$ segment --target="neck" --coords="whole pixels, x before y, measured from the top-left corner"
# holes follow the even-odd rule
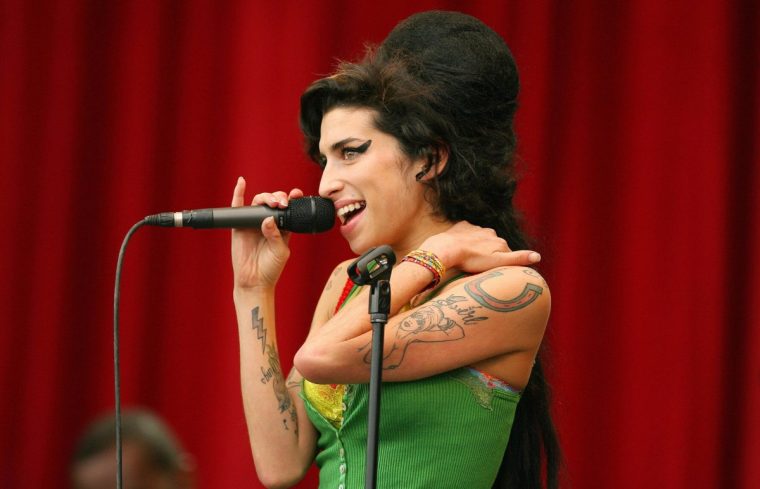
[[[397,262],[401,260],[407,254],[416,249],[423,248],[423,243],[430,237],[448,230],[454,223],[446,220],[440,219],[430,216],[417,226],[410,235],[405,238],[402,242],[392,245],[393,250],[397,258]]]

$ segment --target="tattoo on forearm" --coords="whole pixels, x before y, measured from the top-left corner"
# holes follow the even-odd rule
[[[468,283],[465,286],[466,292],[477,302],[488,309],[499,312],[510,312],[518,310],[527,306],[538,298],[543,291],[542,287],[528,282],[521,293],[517,296],[511,299],[503,300],[494,297],[486,292],[481,286],[482,283],[490,278],[503,275],[498,271],[494,271]]]
[[[503,275],[498,270],[465,284],[465,292],[480,305],[474,305],[467,297],[453,294],[445,298],[431,300],[407,316],[399,323],[393,343],[383,361],[384,369],[396,369],[402,364],[411,343],[429,343],[460,340],[466,336],[464,326],[474,325],[488,318],[479,311],[483,308],[498,312],[509,312],[518,310],[527,306],[538,298],[543,293],[543,287],[528,282],[521,293],[516,297],[505,300],[499,299],[489,294],[480,286],[487,279]],[[359,348],[359,352],[365,351],[364,362],[368,364],[371,362],[371,342]],[[454,320],[446,315],[447,311],[454,311],[459,317],[459,321]]]
[[[288,412],[293,428],[295,435],[298,436],[298,422],[296,409],[286,385],[286,381],[283,377],[278,354],[275,348],[271,345],[266,345],[267,358],[269,365],[268,369],[261,368],[262,373],[261,382],[265,384],[271,381],[273,385],[274,392],[278,402],[278,408],[280,413]],[[289,430],[287,420],[283,418],[283,425],[284,429]]]
[[[291,405],[292,401],[285,386],[285,382],[283,377],[278,354],[275,348],[271,345],[267,345],[267,355],[270,368],[268,369],[272,374],[271,378],[273,381],[273,388],[279,404],[279,410],[281,413],[286,411]]]
[[[434,299],[418,309],[401,321],[389,353],[384,356],[384,369],[396,369],[402,364],[408,348],[413,343],[426,343],[450,341],[454,341],[464,338],[465,333],[461,324],[445,316],[445,308],[451,309],[461,316],[463,323],[469,325],[486,319],[475,315],[475,310],[479,306],[462,307],[459,303],[467,301],[466,297],[451,295],[444,299]],[[371,347],[364,357],[364,363],[371,363]],[[371,343],[360,349],[365,350]]]
[[[262,375],[260,381],[262,384],[266,384],[270,382],[272,379],[274,374],[273,373],[271,368],[265,369],[263,368],[265,367],[260,367],[260,368]]]
[[[265,351],[267,331],[264,325],[264,318],[259,318],[259,307],[257,306],[252,309],[252,329],[256,331],[257,337],[260,341],[262,349],[262,355]]]

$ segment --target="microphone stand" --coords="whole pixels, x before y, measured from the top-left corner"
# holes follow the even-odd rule
[[[365,482],[365,489],[375,489],[377,481],[379,427],[383,353],[384,331],[390,309],[391,295],[390,279],[392,268],[396,260],[395,254],[387,244],[379,247],[371,249],[351,264],[348,269],[348,274],[352,281],[358,285],[370,284],[369,313],[373,329],[372,336],[368,414],[368,431]]]

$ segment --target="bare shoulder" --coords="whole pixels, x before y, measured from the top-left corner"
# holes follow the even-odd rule
[[[339,263],[333,270],[328,277],[316,308],[313,326],[317,323],[322,323],[330,318],[342,292],[348,278],[346,270],[348,266],[355,259],[349,259]]]
[[[340,293],[348,278],[347,271],[348,265],[353,262],[353,259],[348,259],[339,263],[333,270],[328,278],[324,288],[324,292],[332,292],[336,297],[339,297]],[[337,294],[334,290],[338,290]]]

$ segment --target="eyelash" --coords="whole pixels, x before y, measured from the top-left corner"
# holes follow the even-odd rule
[[[351,160],[357,156],[366,152],[373,140],[369,140],[359,146],[355,147],[343,147],[341,150],[341,154],[344,160]],[[353,154],[353,156],[349,155]]]
[[[343,159],[349,161],[353,160],[357,156],[365,153],[371,144],[373,140],[369,140],[364,143],[356,147],[344,147],[340,149],[340,153]],[[317,163],[323,171],[327,164],[327,157],[323,155],[320,155]],[[353,154],[353,157],[348,155]]]

